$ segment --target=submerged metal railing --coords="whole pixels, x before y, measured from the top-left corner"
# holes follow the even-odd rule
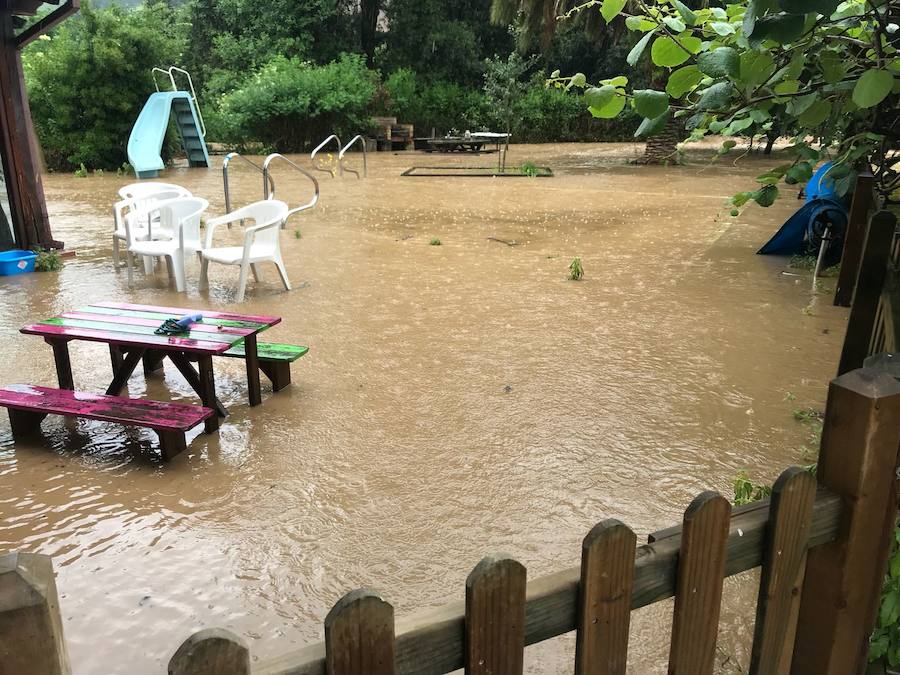
[[[365,140],[362,135],[357,134],[339,151],[338,159],[341,175],[346,171],[355,174],[359,178],[361,177],[359,172],[355,169],[344,166],[344,155],[354,144],[358,142],[362,149],[362,177],[367,177],[367,153]]]
[[[188,71],[176,66],[171,66],[167,69],[157,67],[151,68],[151,74],[157,92],[161,91],[155,73],[160,72],[167,76],[170,82],[172,91],[179,91],[175,82],[174,73],[180,73],[187,77],[189,87],[193,103],[200,125],[199,131],[202,138],[205,138],[206,132],[205,122],[202,115],[196,93],[191,76]]]
[[[279,159],[286,163],[309,179],[313,183],[314,193],[312,199],[308,202],[300,206],[289,209],[285,222],[291,216],[299,212],[313,208],[318,201],[320,193],[319,181],[310,172],[286,157],[278,153],[272,153],[266,157],[262,166],[264,199],[273,199],[275,196],[275,183],[271,178],[269,172],[269,167],[274,160]],[[285,226],[283,222],[282,228]]]
[[[335,177],[335,172],[333,168],[333,162],[331,167],[325,167],[320,165],[317,159],[317,154],[328,145],[331,141],[335,141],[339,157],[342,149],[341,139],[335,134],[331,134],[325,139],[311,152],[310,157],[314,169],[319,171],[328,173],[333,177]],[[340,161],[338,161],[338,167],[340,171]]]

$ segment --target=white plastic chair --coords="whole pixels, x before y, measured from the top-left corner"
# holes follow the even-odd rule
[[[128,218],[133,240],[138,241],[149,239],[167,239],[172,237],[172,231],[159,226],[157,213],[139,220],[135,216],[137,212],[147,210],[155,203],[175,198],[192,196],[190,191],[174,184],[151,182],[133,184],[119,189],[119,195],[124,198],[114,204],[113,262],[116,268],[120,263],[120,242],[126,241],[125,222]]]
[[[276,267],[286,290],[290,290],[291,286],[287,276],[281,254],[279,236],[281,227],[288,215],[288,207],[286,203],[276,200],[265,200],[250,204],[224,216],[206,222],[206,239],[201,255],[200,289],[208,288],[208,263],[211,261],[227,265],[240,265],[240,271],[237,296],[237,302],[243,301],[249,271],[253,272],[254,277],[258,282],[259,278],[256,265],[261,262],[272,261]],[[213,234],[217,226],[224,224],[252,220],[256,224],[244,227],[244,239],[243,246],[224,247],[212,247]]]
[[[156,239],[134,240],[129,222],[125,220],[126,235],[128,243],[128,281],[132,282],[132,254],[148,258],[163,257],[167,259],[170,275],[174,276],[177,292],[185,291],[185,253],[200,251],[203,245],[200,232],[201,216],[209,205],[207,200],[195,197],[180,197],[155,204],[148,209],[134,212],[139,217],[153,217],[154,213],[158,213],[160,225],[170,231],[173,235],[171,239]]]

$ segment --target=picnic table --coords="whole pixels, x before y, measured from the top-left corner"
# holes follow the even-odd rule
[[[108,343],[114,377],[106,390],[107,395],[118,396],[140,361],[144,363],[144,373],[148,374],[160,368],[164,359],[169,358],[198,395],[205,406],[218,412],[204,421],[207,434],[219,428],[219,418],[227,415],[226,409],[216,396],[212,357],[240,347],[246,363],[249,401],[252,407],[261,403],[260,371],[257,348],[257,334],[281,321],[281,317],[246,315],[233,313],[110,302],[100,302],[21,328],[21,333],[41,336],[52,347],[60,389],[75,390],[68,347],[69,341],[78,340]],[[157,335],[153,331],[167,319],[176,319],[189,314],[202,314],[202,322],[192,324],[188,332],[179,336]]]

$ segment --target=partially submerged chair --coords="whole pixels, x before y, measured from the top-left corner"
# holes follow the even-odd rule
[[[201,266],[200,289],[208,288],[208,265],[210,261],[228,265],[240,265],[240,271],[237,296],[237,302],[243,301],[246,287],[248,272],[252,271],[255,279],[259,280],[256,264],[269,261],[275,264],[286,290],[291,289],[281,256],[279,234],[289,210],[286,203],[276,200],[265,200],[251,204],[219,218],[207,221],[205,243],[201,253]],[[213,235],[217,226],[224,224],[249,220],[255,221],[253,226],[244,226],[244,237],[243,246],[221,247],[212,247]]]
[[[195,197],[180,197],[155,204],[147,209],[134,212],[140,218],[159,216],[159,226],[172,234],[170,239],[155,239],[135,240],[128,219],[124,221],[128,246],[127,264],[129,284],[132,280],[132,254],[151,258],[160,257],[166,258],[169,265],[170,275],[174,276],[177,292],[185,291],[185,254],[199,252],[203,245],[200,232],[201,216],[209,205],[207,200]]]
[[[140,219],[136,217],[138,212],[147,211],[155,203],[175,198],[192,196],[190,191],[178,185],[156,182],[130,184],[120,189],[118,194],[123,198],[114,205],[113,261],[116,268],[120,263],[120,242],[126,241],[126,230],[125,223],[127,219],[134,242],[149,239],[167,239],[172,237],[172,231],[159,225],[158,216],[154,211]]]

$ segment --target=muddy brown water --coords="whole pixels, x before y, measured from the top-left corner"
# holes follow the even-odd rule
[[[153,434],[96,422],[48,420],[38,441],[12,441],[5,414],[0,422],[0,547],[51,554],[57,570],[65,633],[75,675],[159,673],[182,640],[201,627],[228,627],[248,640],[254,659],[278,655],[322,638],[321,620],[340,595],[361,585],[378,589],[394,604],[398,617],[463,596],[465,576],[484,554],[503,550],[525,563],[532,578],[578,563],[581,539],[595,522],[613,516],[631,525],[640,535],[676,523],[694,495],[709,488],[731,496],[731,478],[741,470],[769,481],[785,466],[810,461],[802,449],[810,432],[790,416],[794,406],[820,406],[836,365],[847,314],[811,292],[808,277],[784,276],[785,261],[753,254],[797,204],[792,197],[733,219],[723,201],[771,163],[761,158],[710,165],[702,151],[685,167],[630,167],[631,145],[514,146],[509,161],[533,160],[556,170],[554,179],[399,177],[409,166],[490,165],[494,158],[385,153],[370,155],[368,179],[321,177],[322,197],[316,210],[293,217],[281,238],[293,291],[284,293],[271,267],[240,306],[234,302],[237,268],[211,267],[211,290],[197,291],[198,268],[190,267],[187,294],[174,293],[162,271],[149,278],[138,271],[132,288],[110,262],[111,203],[127,178],[47,175],[45,185],[55,235],[78,253],[59,273],[0,279],[0,382],[56,383],[50,350],[39,338],[17,333],[24,323],[103,299],[282,315],[267,338],[311,346],[310,354],[293,365],[294,386],[274,396],[264,388],[264,405],[248,408],[241,361],[216,361],[218,393],[231,412],[217,435],[191,434],[189,450],[165,466],[156,458]],[[747,667],[755,599],[751,578],[727,581],[717,670],[727,674]],[[671,602],[634,613],[631,673],[665,672]],[[77,388],[102,392],[111,376],[104,345],[75,342],[71,350]],[[224,211],[219,157],[213,169],[171,169],[163,176],[209,199],[213,215]],[[162,376],[133,376],[129,395],[196,401],[187,385],[169,364]],[[568,636],[526,650],[531,673],[570,673],[573,642]],[[235,164],[232,178],[235,204],[259,199],[261,177]],[[301,177],[283,166],[275,169],[278,195],[295,204],[309,197]],[[583,260],[584,280],[567,281],[567,266],[575,255]]]

